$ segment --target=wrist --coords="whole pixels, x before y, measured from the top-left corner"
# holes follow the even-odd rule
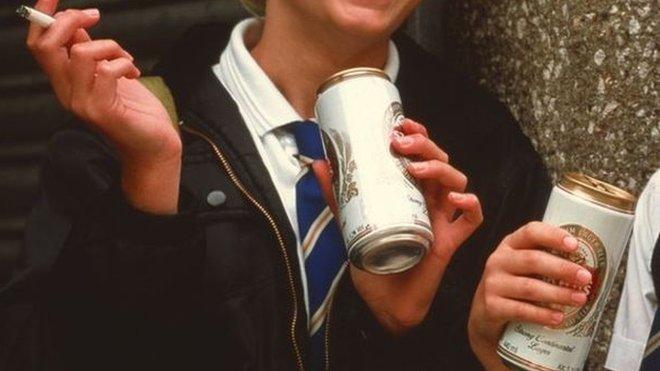
[[[128,202],[134,207],[142,211],[155,214],[171,215],[177,213],[181,164],[181,151],[174,151],[157,156],[140,157],[140,155],[123,157],[121,162],[122,168],[121,182],[123,191]]]
[[[503,371],[510,370],[502,362],[496,352],[497,346],[497,341],[493,342],[479,335],[475,329],[471,321],[468,322],[468,337],[471,349],[486,371]]]

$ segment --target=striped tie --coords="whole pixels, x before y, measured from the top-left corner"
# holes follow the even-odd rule
[[[324,199],[318,182],[310,165],[313,160],[324,158],[320,132],[317,124],[311,121],[302,121],[291,124],[298,148],[300,161],[306,165],[296,185],[296,205],[300,242],[304,252],[309,300],[309,311],[311,316],[309,323],[311,342],[310,360],[313,370],[320,370],[324,368],[325,340],[325,319],[335,287],[346,267],[347,256],[341,234],[330,209]]]

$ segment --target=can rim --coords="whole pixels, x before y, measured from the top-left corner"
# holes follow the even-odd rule
[[[317,91],[317,95],[321,95],[321,94],[331,87],[343,81],[354,78],[370,75],[380,77],[385,79],[391,82],[390,77],[381,69],[370,67],[357,67],[340,71],[334,74],[327,79],[320,86]]]
[[[433,236],[427,229],[419,226],[401,225],[394,225],[382,228],[371,233],[354,242],[349,248],[349,260],[356,266],[371,273],[381,275],[399,273],[411,268],[417,264],[424,256],[428,252]],[[409,260],[406,264],[385,269],[374,269],[374,267],[365,265],[364,262],[371,260],[378,247],[382,248],[385,245],[410,243],[420,246],[420,254],[414,259]],[[357,255],[362,255],[362,259],[357,259]]]
[[[634,210],[636,197],[630,193],[620,188],[594,178],[581,173],[573,172],[565,173],[558,185],[558,187],[572,194],[604,207],[617,211],[629,214],[634,214]]]

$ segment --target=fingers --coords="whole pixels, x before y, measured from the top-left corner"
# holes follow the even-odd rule
[[[581,287],[590,283],[592,278],[591,273],[581,266],[570,261],[541,250],[535,250],[520,250],[507,254],[506,259],[502,259],[502,265],[503,269],[512,274],[529,276],[533,275],[546,277],[572,285],[576,287]]]
[[[134,58],[127,52],[122,49],[118,43],[112,40],[98,40],[76,44],[71,47],[70,52],[69,78],[71,82],[71,100],[79,99],[85,96],[94,85],[95,77],[98,62],[104,60],[113,60],[119,58],[127,58],[130,62]]]
[[[494,280],[489,280],[485,282],[490,292],[498,292],[500,296],[512,299],[565,306],[579,307],[585,304],[587,300],[587,296],[584,292],[554,285],[535,278],[515,276],[501,276]]]
[[[568,232],[558,227],[540,222],[530,222],[505,238],[504,242],[515,249],[525,249],[543,247],[564,252],[572,252],[576,250],[578,246],[578,240]]]
[[[437,183],[452,191],[463,192],[467,185],[467,177],[462,173],[450,165],[439,160],[429,160],[431,161],[414,162],[409,164],[407,169],[413,177],[419,180],[429,180]]]
[[[321,188],[324,197],[331,210],[332,210],[334,215],[337,215],[338,211],[338,207],[332,189],[332,179],[331,168],[327,160],[317,160],[312,163],[312,168],[315,174]]]
[[[448,229],[449,236],[458,246],[467,240],[481,224],[483,221],[483,214],[479,199],[473,194],[465,194],[454,192],[450,192],[447,198],[453,209],[461,211],[461,215],[456,220],[452,222],[452,228]]]
[[[428,132],[426,128],[421,124],[413,120],[407,118],[401,125],[401,130],[405,135],[420,134],[424,136],[424,137],[428,137]]]
[[[30,23],[26,42],[29,49],[33,49],[32,48],[37,40],[45,31],[45,29],[33,23]],[[58,0],[40,0],[34,5],[34,9],[35,9],[47,14],[53,14],[56,9],[58,4]]]
[[[485,299],[486,309],[489,314],[489,316],[498,320],[508,322],[508,321],[529,322],[547,326],[556,326],[562,323],[565,315],[560,311],[550,309],[524,302],[496,296],[487,296]]]
[[[394,148],[398,153],[407,157],[416,157],[425,160],[431,160],[435,159],[444,162],[448,162],[449,156],[432,141],[427,137],[420,133],[416,133],[408,135],[400,136],[395,136],[392,141],[392,144]]]
[[[54,23],[46,30],[40,30],[32,31],[28,37],[28,47],[43,70],[47,74],[57,96],[60,102],[68,108],[71,89],[67,71],[69,56],[67,46],[77,41],[84,40],[89,40],[89,36],[81,27],[88,27],[99,21],[98,10],[90,15],[82,11],[74,10],[58,13]],[[58,1],[47,2],[43,0],[45,2],[40,4],[44,9],[49,7],[54,9]]]
[[[79,10],[69,9],[55,15],[56,20],[43,35],[40,41],[42,48],[48,51],[59,48],[67,44],[75,35],[78,30],[88,28],[92,26],[98,22],[100,18],[100,14],[98,9],[91,9]]]

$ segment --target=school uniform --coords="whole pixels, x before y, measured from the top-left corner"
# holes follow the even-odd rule
[[[153,72],[163,77],[172,91],[182,123],[183,161],[178,216],[156,216],[131,208],[119,188],[120,167],[115,153],[100,136],[77,123],[55,134],[42,170],[42,193],[27,225],[24,266],[0,294],[0,370],[114,370],[121,369],[158,370],[290,370],[311,367],[307,280],[292,208],[289,173],[277,171],[282,168],[295,172],[295,144],[280,124],[296,117],[262,74],[225,25],[209,24],[192,29]],[[390,45],[389,71],[400,91],[406,115],[426,124],[431,138],[450,155],[452,164],[469,176],[469,189],[480,197],[486,221],[455,254],[424,322],[407,333],[397,337],[385,332],[357,293],[346,273],[335,287],[332,309],[326,320],[324,367],[340,370],[401,369],[480,369],[468,345],[466,323],[473,294],[487,257],[506,234],[542,215],[551,186],[540,158],[504,106],[403,35],[396,35]],[[277,103],[247,107],[251,96]],[[239,88],[240,84],[254,84],[269,93],[258,95],[259,88]],[[228,62],[233,46],[242,56]],[[242,22],[233,34],[240,40]]]

